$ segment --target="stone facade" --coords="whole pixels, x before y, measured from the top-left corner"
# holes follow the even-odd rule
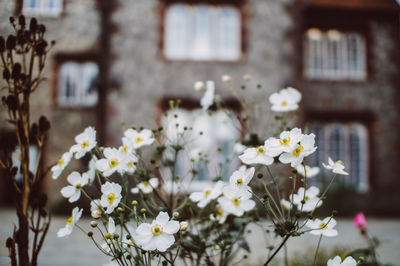
[[[355,83],[339,82],[310,82],[301,78],[298,67],[301,62],[297,51],[298,39],[287,33],[305,30],[299,27],[298,12],[290,12],[290,7],[296,8],[298,0],[252,0],[244,1],[242,11],[244,16],[245,38],[245,48],[243,59],[235,63],[217,62],[170,61],[163,57],[161,46],[161,8],[163,1],[153,0],[140,1],[124,0],[115,0],[118,6],[112,14],[111,19],[116,31],[110,32],[112,59],[110,63],[110,78],[119,81],[118,89],[108,90],[107,117],[107,145],[118,145],[122,133],[121,122],[147,127],[155,126],[161,113],[158,103],[162,97],[168,96],[200,98],[193,90],[193,82],[197,80],[219,80],[223,74],[230,74],[239,86],[243,83],[242,76],[247,73],[251,74],[253,83],[248,89],[238,92],[244,95],[248,93],[266,103],[261,107],[260,113],[269,113],[268,94],[288,85],[297,86],[304,94],[303,108],[304,112],[335,111],[367,111],[373,114],[376,122],[373,126],[374,135],[374,175],[380,175],[376,179],[377,190],[383,191],[398,184],[397,172],[399,159],[399,124],[398,84],[392,80],[398,72],[398,39],[394,39],[392,32],[398,30],[398,25],[388,20],[368,19],[368,27],[372,42],[368,44],[371,68],[367,81]],[[51,135],[46,152],[46,165],[53,163],[73,144],[73,137],[86,127],[95,124],[96,108],[61,108],[56,105],[53,95],[56,64],[53,56],[59,53],[77,53],[97,51],[99,47],[101,17],[97,9],[95,0],[65,0],[64,14],[57,18],[39,18],[40,22],[46,24],[48,30],[47,38],[56,40],[57,44],[51,52],[44,76],[48,78],[34,96],[32,110],[35,115],[46,114],[52,123]],[[0,4],[0,34],[5,35],[9,31],[8,16],[15,11],[15,0],[2,0]],[[59,190],[64,184],[63,180],[55,182],[51,180],[46,185],[53,203],[60,197]],[[223,97],[229,96],[228,90],[224,90],[217,86],[217,92]],[[270,119],[260,125],[259,130],[265,133]],[[257,83],[264,85],[261,91],[255,88]],[[4,110],[0,114],[0,118],[4,121]]]

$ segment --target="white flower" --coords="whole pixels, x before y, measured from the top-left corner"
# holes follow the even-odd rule
[[[270,95],[269,100],[272,105],[271,110],[275,112],[285,112],[292,111],[298,109],[298,104],[300,101],[302,97],[300,93],[296,89],[289,87],[288,88],[280,90],[279,92],[274,93]]]
[[[138,161],[138,159],[135,154],[130,153],[126,153],[124,158],[123,161],[125,165],[123,168],[127,173],[132,174],[136,171],[136,165]]]
[[[236,154],[240,154],[244,152],[244,151],[247,147],[241,143],[239,142],[237,143],[235,143],[234,146],[234,151]]]
[[[325,219],[321,221],[320,219],[310,220],[305,225],[311,229],[313,229],[309,232],[314,235],[321,235],[325,236],[330,237],[336,236],[338,233],[336,229],[332,229],[336,226],[336,221],[335,219],[330,217],[326,217]]]
[[[319,174],[320,170],[320,168],[318,167],[312,167],[305,165],[306,166],[300,165],[298,165],[296,169],[298,173],[304,177],[310,178],[315,176]]]
[[[82,214],[83,209],[78,210],[80,209],[77,207],[75,207],[72,211],[72,216],[70,216],[66,222],[66,223],[65,227],[58,230],[57,235],[59,237],[63,237],[71,234],[74,226],[75,224],[80,218]]]
[[[285,152],[280,155],[279,160],[283,163],[290,163],[292,167],[296,168],[297,166],[301,164],[304,158],[305,157],[313,153],[317,148],[318,147],[314,147],[315,141],[315,136],[312,132],[311,134],[303,136],[301,142],[300,140],[300,144],[298,144],[291,148],[290,152]]]
[[[327,263],[327,266],[356,266],[357,264],[356,260],[350,256],[346,257],[342,262],[341,258],[338,256],[337,256],[332,259],[329,259]]]
[[[53,172],[52,177],[53,179],[57,179],[65,168],[69,163],[72,157],[72,153],[68,152],[67,152],[65,153],[64,153],[56,165],[55,165],[51,168],[51,172]]]
[[[159,183],[159,182],[158,178],[151,178],[150,180],[141,182],[137,185],[137,187],[131,189],[131,193],[136,194],[140,192],[138,191],[142,191],[142,193],[147,194],[152,192],[153,190],[154,189],[158,187]]]
[[[88,171],[84,172],[88,175],[89,181],[89,183],[92,183],[94,180],[96,176],[96,164],[97,160],[98,160],[96,156],[93,156],[91,160],[89,162],[89,167]]]
[[[252,76],[249,74],[245,74],[243,77],[244,80],[249,81],[251,80]]]
[[[214,221],[218,221],[219,224],[223,224],[226,220],[226,219],[229,214],[229,213],[222,208],[221,205],[217,205],[215,208],[215,214],[210,214],[210,220]]]
[[[82,175],[75,171],[74,170],[67,178],[67,180],[71,185],[65,187],[61,189],[61,194],[66,198],[68,198],[69,203],[75,202],[80,198],[81,192],[81,188],[87,184],[88,184],[88,175],[84,172]]]
[[[111,175],[116,171],[122,175],[126,172],[126,165],[124,160],[125,158],[124,154],[120,151],[114,148],[105,148],[103,153],[105,157],[105,159],[100,159],[96,161],[96,168],[103,173],[104,176],[107,177]]]
[[[160,212],[156,218],[151,224],[147,223],[143,223],[136,229],[136,233],[134,237],[135,243],[141,246],[145,250],[151,251],[156,250],[163,252],[167,250],[175,241],[173,234],[178,232],[180,228],[180,225],[178,221],[170,221],[168,213],[164,212]]]
[[[102,209],[102,207],[99,199],[95,199],[97,200],[92,200],[90,204],[91,204],[91,216],[95,219],[97,219],[101,217]]]
[[[265,146],[266,145],[262,146],[262,145],[255,148],[248,148],[244,150],[243,154],[239,156],[239,158],[243,163],[248,164],[256,164],[271,165],[274,161],[274,157],[278,155],[279,155],[280,151],[276,149],[270,149]]]
[[[130,128],[124,132],[124,135],[123,142],[128,144],[125,145],[131,146],[134,149],[138,149],[144,146],[151,145],[154,141],[153,135],[152,131],[148,129],[144,129],[139,132],[135,130]]]
[[[291,210],[293,207],[292,203],[284,199],[281,199],[280,203],[283,209],[287,211]]]
[[[196,81],[194,84],[194,90],[198,91],[202,91],[205,90],[205,86],[204,82],[200,81]]]
[[[224,185],[224,181],[218,181],[214,186],[210,188],[206,188],[201,192],[194,192],[190,194],[189,198],[194,202],[198,202],[197,206],[201,208],[203,208],[210,202],[215,199],[222,194],[222,189]]]
[[[225,211],[229,213],[233,214],[237,216],[242,216],[245,211],[249,211],[255,207],[255,202],[249,198],[251,198],[251,194],[249,191],[235,188],[231,186],[226,186],[223,190],[223,197],[218,198],[218,202]]]
[[[223,75],[221,79],[222,79],[222,81],[227,83],[231,81],[231,76],[227,75]]]
[[[107,182],[101,186],[101,190],[102,194],[100,204],[103,208],[107,208],[106,209],[105,213],[109,214],[113,212],[113,211],[118,205],[122,197],[121,195],[121,191],[122,189],[120,185],[116,183],[111,182]]]
[[[109,218],[107,226],[107,233],[112,234],[110,235],[114,234],[115,230],[116,229],[114,220],[110,217]]]
[[[207,81],[206,86],[206,90],[200,102],[201,106],[202,106],[203,110],[207,110],[213,103],[214,102],[215,90],[215,85],[213,81]]]
[[[290,199],[293,197],[293,204],[297,205],[297,209],[302,211],[305,212],[310,212],[314,210],[316,208],[322,205],[322,201],[318,196],[319,192],[320,192],[319,188],[315,187],[316,186],[311,186],[311,187],[307,189],[304,194],[304,187],[300,187],[298,190],[297,194],[291,194]],[[304,199],[304,205],[302,202]]]
[[[238,188],[249,189],[248,185],[253,177],[255,170],[255,168],[254,167],[248,168],[247,167],[243,165],[236,171],[234,171],[229,180],[230,184],[233,186]]]
[[[96,132],[93,127],[89,127],[84,130],[84,132],[80,134],[75,137],[75,142],[78,144],[73,145],[70,150],[71,153],[75,153],[75,158],[78,159],[82,158],[86,153],[90,151],[97,145],[96,136]]]
[[[348,175],[348,173],[344,171],[345,166],[344,165],[342,161],[339,161],[341,160],[334,162],[329,156],[328,160],[328,164],[327,165],[323,163],[321,164],[327,169],[332,170],[332,172],[337,174],[344,175]]]
[[[292,130],[288,131],[284,131],[280,134],[279,139],[275,138],[272,137],[267,140],[265,144],[267,148],[280,150],[278,151],[282,152],[288,152],[292,151],[295,146],[302,140],[303,136],[302,132],[301,134],[301,129],[297,128],[293,128]]]

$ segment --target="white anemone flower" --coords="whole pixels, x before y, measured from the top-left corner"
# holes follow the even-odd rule
[[[138,161],[138,160],[137,156],[131,153],[127,153],[126,155],[125,153],[125,158],[123,159],[124,165],[125,163],[124,169],[127,173],[132,174],[136,171],[136,165]]]
[[[91,206],[91,216],[95,219],[97,219],[101,217],[102,211],[102,207],[99,199],[94,199],[96,200],[92,200],[90,204]]]
[[[205,86],[206,87],[204,82],[202,81],[196,81],[194,84],[194,90],[197,91],[201,91],[205,90]]]
[[[348,173],[344,171],[345,166],[344,165],[342,161],[339,161],[341,160],[334,162],[329,156],[328,160],[328,164],[326,164],[322,163],[323,167],[327,169],[332,170],[332,172],[337,174],[344,175],[348,175]]]
[[[71,184],[61,189],[61,194],[66,198],[67,198],[70,203],[76,202],[80,198],[81,192],[82,187],[88,184],[89,176],[85,173],[81,174],[75,171],[74,171],[67,177],[67,181]]]
[[[293,207],[293,206],[291,202],[284,199],[281,199],[280,203],[283,209],[287,211],[290,211]]]
[[[231,186],[226,186],[223,190],[223,197],[218,198],[218,202],[225,211],[239,217],[243,215],[247,211],[252,210],[255,206],[255,202],[249,198],[251,198],[251,194],[249,191],[235,188]]]
[[[194,192],[190,194],[189,198],[194,202],[198,202],[197,205],[198,207],[203,208],[209,203],[213,200],[220,196],[222,194],[222,190],[224,186],[225,185],[223,181],[218,181],[214,186],[210,188],[211,187],[206,188],[201,192]]]
[[[320,170],[320,168],[318,167],[311,167],[307,165],[298,165],[296,169],[298,173],[304,177],[311,178],[319,174]]]
[[[122,153],[118,150],[114,148],[105,148],[103,153],[105,157],[105,158],[97,160],[96,163],[96,168],[103,173],[104,176],[107,177],[111,175],[115,172],[117,172],[121,174],[121,175],[125,173],[127,169],[126,170],[125,157],[123,153]]]
[[[270,95],[269,100],[272,105],[271,110],[275,112],[287,112],[292,111],[298,109],[298,104],[300,101],[302,97],[300,93],[296,89],[289,87],[285,89],[282,89],[278,92],[274,93]]]
[[[290,200],[293,196],[293,204],[297,205],[297,209],[302,211],[305,212],[310,212],[314,210],[316,208],[321,206],[322,205],[322,201],[318,196],[320,192],[319,188],[314,186],[312,186],[305,191],[304,187],[300,187],[297,192],[297,194],[291,194],[290,196]],[[304,200],[304,203],[301,202]]]
[[[294,128],[289,131],[282,131],[280,135],[278,140],[278,138],[274,138],[272,137],[267,140],[266,143],[267,148],[277,149],[281,152],[288,152],[292,151],[295,146],[302,140],[303,136],[301,129],[297,128]]]
[[[107,182],[101,186],[101,190],[102,194],[100,203],[102,207],[106,209],[105,213],[109,214],[113,212],[113,211],[118,205],[122,197],[121,195],[121,191],[122,189],[120,185],[116,183],[111,182]]]
[[[342,262],[342,260],[340,256],[337,256],[332,259],[329,259],[327,263],[327,266],[356,266],[357,264],[356,260],[350,256],[346,257]]]
[[[135,243],[142,247],[142,249],[146,250],[151,251],[157,250],[161,252],[165,252],[168,248],[174,244],[175,238],[173,234],[178,232],[180,228],[180,225],[178,221],[170,220],[168,213],[164,212],[160,212],[156,218],[151,224],[147,223],[143,223],[139,225],[135,232],[134,239]]]
[[[124,133],[123,142],[127,144],[124,144],[130,146],[134,149],[138,149],[144,146],[147,146],[152,144],[155,140],[153,137],[153,135],[152,131],[148,129],[144,129],[139,132],[135,130],[130,128],[131,129],[127,129]]]
[[[211,221],[218,221],[219,224],[223,224],[226,220],[229,214],[229,213],[222,208],[221,205],[218,204],[215,208],[215,210],[214,214],[210,214],[210,217],[209,217]]]
[[[51,168],[51,172],[53,172],[52,177],[53,179],[57,179],[61,174],[62,172],[69,163],[71,160],[73,154],[71,152],[68,152],[64,153],[56,165],[55,165]]]
[[[273,156],[274,157],[280,154],[280,151],[276,149],[270,149],[265,145],[261,145],[261,146],[249,148],[245,149],[242,155],[239,156],[239,159],[244,163],[249,165],[254,164],[258,164],[269,165],[273,164],[274,160]]]
[[[230,82],[232,78],[230,77],[232,76],[227,75],[223,75],[221,78],[222,81],[226,83]]]
[[[72,211],[72,215],[67,219],[65,227],[58,230],[57,235],[59,237],[63,237],[71,234],[74,226],[76,222],[80,219],[81,215],[82,215],[83,209],[79,209],[79,207],[75,207]]]
[[[89,183],[92,183],[94,180],[96,176],[96,164],[97,160],[98,160],[96,156],[93,156],[91,160],[89,162],[88,171],[84,172],[88,175],[89,181]]]
[[[336,221],[334,218],[330,217],[326,217],[321,221],[320,219],[310,220],[306,223],[306,226],[311,229],[310,233],[314,235],[321,235],[325,236],[330,237],[336,236],[338,233],[336,229],[332,229],[336,226]]]
[[[159,183],[159,182],[158,178],[152,178],[147,181],[140,182],[138,185],[130,190],[132,194],[138,194],[140,190],[143,194],[148,194],[152,192],[153,190],[154,189],[158,187]]]
[[[285,163],[285,164],[290,163],[292,167],[296,168],[297,166],[301,164],[304,158],[305,157],[313,153],[318,148],[314,146],[315,142],[315,135],[312,133],[308,135],[304,135],[302,139],[299,144],[295,145],[289,152],[285,152],[281,154],[279,158],[280,162]]]
[[[252,179],[255,171],[255,169],[254,167],[248,168],[247,167],[243,165],[236,171],[234,171],[229,180],[230,184],[235,187],[245,189],[250,189],[248,186],[248,185]]]
[[[202,106],[203,110],[206,110],[213,104],[215,95],[215,85],[213,81],[207,81],[206,84],[206,90],[200,102],[201,106]]]
[[[75,158],[78,159],[82,158],[86,153],[90,151],[97,145],[96,136],[96,132],[94,128],[93,127],[89,127],[84,130],[84,132],[80,134],[75,137],[75,142],[78,144],[73,145],[70,150],[71,153],[75,153]]]

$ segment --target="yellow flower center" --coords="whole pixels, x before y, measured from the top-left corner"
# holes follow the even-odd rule
[[[242,178],[238,178],[236,181],[236,184],[241,185],[243,183],[243,179]]]
[[[72,223],[74,217],[72,216],[70,216],[66,222],[67,225]]]
[[[264,153],[265,152],[265,148],[263,146],[259,146],[257,149],[257,152],[260,153]]]
[[[156,236],[161,234],[162,232],[163,234],[163,227],[161,225],[157,224],[156,224],[152,226],[151,229],[152,234]]]
[[[112,192],[110,192],[107,196],[107,201],[110,203],[108,204],[112,204],[115,198],[115,194]]]
[[[288,102],[287,104],[287,101],[283,100],[281,103],[282,106],[287,106]]]
[[[309,197],[308,196],[304,196],[304,200],[307,201],[309,200]]]
[[[123,144],[123,151],[126,152],[127,152],[128,148],[129,147],[125,144],[124,146]]]
[[[77,190],[78,189],[79,189],[83,186],[80,184],[78,184],[75,186]]]
[[[241,203],[241,199],[237,197],[236,197],[232,199],[233,204],[237,206]]]
[[[109,167],[113,168],[113,167],[117,166],[118,162],[118,159],[116,158],[111,158],[113,159],[109,160]]]
[[[217,217],[218,216],[222,216],[223,214],[223,209],[222,208],[218,206],[218,208],[217,206],[215,210],[216,210]]]
[[[326,225],[323,221],[319,226],[322,230],[323,229],[327,227],[327,223]]]
[[[85,141],[81,143],[81,148],[83,149],[89,146],[89,141]]]
[[[127,165],[130,167],[133,167],[135,164],[135,162],[133,161],[129,161]]]
[[[210,189],[206,189],[208,190],[204,190],[206,191],[204,192],[207,197],[211,192],[211,190]]]
[[[143,141],[142,137],[138,136],[134,138],[134,141],[137,143],[139,143]]]
[[[142,182],[143,185],[147,187],[147,186],[151,186],[150,185],[148,181],[146,181]]]
[[[290,137],[288,137],[286,138],[280,139],[279,141],[281,145],[287,145],[290,141]]]
[[[57,164],[59,166],[63,165],[65,161],[63,158],[59,160]]]
[[[299,156],[300,154],[304,149],[304,147],[300,145],[301,146],[299,146],[295,149],[293,150],[292,154],[295,156]]]
[[[344,163],[340,160],[336,161],[337,164],[344,165]]]

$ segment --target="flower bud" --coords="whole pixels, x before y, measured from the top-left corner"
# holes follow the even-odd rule
[[[92,225],[90,226],[94,228],[97,227],[98,223],[95,221],[91,221],[90,225]]]
[[[9,35],[6,42],[6,46],[8,50],[11,50],[15,48],[16,44],[16,37],[13,35]]]
[[[123,213],[124,211],[124,209],[120,207],[118,207],[117,210],[118,212]]]
[[[131,204],[134,206],[137,206],[138,205],[138,201],[134,200],[133,200]]]
[[[186,231],[188,227],[188,223],[186,221],[182,221],[181,223],[180,221],[180,231]]]
[[[86,234],[90,237],[94,236],[93,235],[93,232],[90,231]]]
[[[25,26],[26,24],[25,16],[24,15],[20,15],[18,18],[18,21],[21,26]]]
[[[179,212],[175,212],[172,214],[174,219],[180,218],[179,217]]]
[[[119,234],[115,233],[113,236],[114,239],[118,239],[119,238]]]
[[[111,238],[111,234],[109,233],[108,232],[105,236],[106,239],[110,239]]]
[[[139,211],[143,214],[146,213],[146,209],[144,208],[143,208]]]

